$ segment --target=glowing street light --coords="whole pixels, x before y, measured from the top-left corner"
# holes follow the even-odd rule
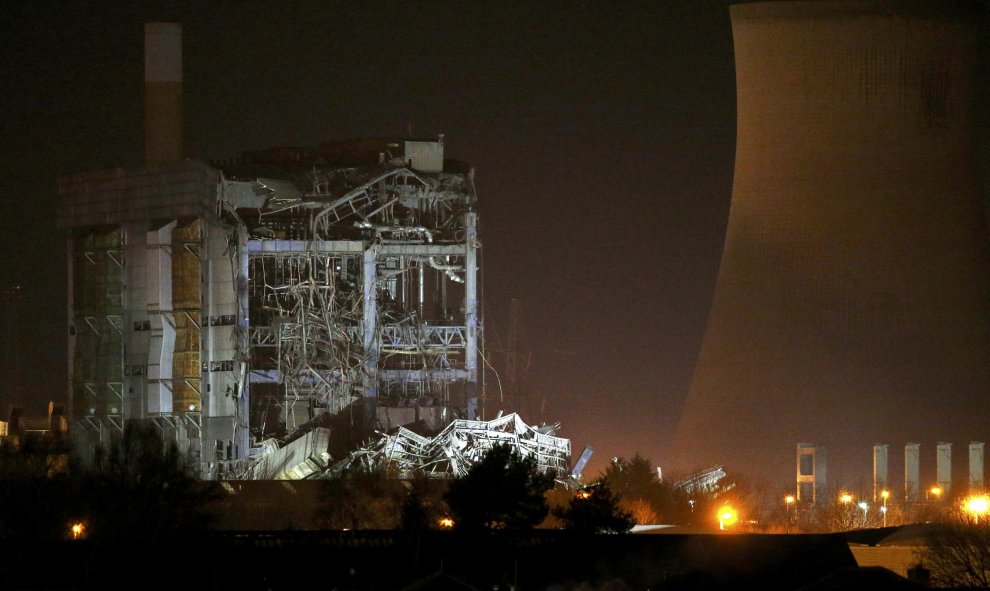
[[[986,515],[990,510],[990,499],[986,496],[978,496],[974,497],[970,497],[964,500],[963,508],[972,515],[976,523],[979,524],[981,515]]]
[[[440,527],[444,529],[452,529],[455,523],[451,517],[442,517],[437,522]]]
[[[933,499],[938,500],[941,498],[942,490],[941,486],[936,485],[929,489],[928,494],[929,498],[935,498]]]
[[[786,510],[786,514],[785,533],[789,533],[789,527],[791,519],[791,506],[796,502],[796,498],[792,495],[787,495],[784,499]]]
[[[883,527],[886,527],[887,523],[886,521],[887,515],[887,500],[891,493],[887,490],[882,490],[880,494],[882,501],[882,506],[880,510],[882,514],[883,523]]]
[[[82,538],[85,534],[85,525],[80,522],[76,522],[71,524],[70,529],[70,533],[73,540],[78,540]]]
[[[720,530],[725,530],[727,526],[734,525],[738,520],[738,514],[734,509],[726,505],[719,509],[718,516]]]
[[[839,498],[840,502],[847,505],[851,503],[853,500],[852,494],[844,493]]]
[[[865,527],[867,524],[867,517],[869,504],[864,501],[858,502],[858,506],[863,512],[863,526]]]

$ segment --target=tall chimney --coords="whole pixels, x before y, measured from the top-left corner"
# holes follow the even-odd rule
[[[145,23],[145,162],[151,164],[182,159],[182,36],[181,25],[177,23]]]

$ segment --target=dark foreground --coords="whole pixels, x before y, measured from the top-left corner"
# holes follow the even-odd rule
[[[142,541],[113,545],[92,540],[69,541],[43,546],[29,546],[7,543],[0,550],[0,589],[145,589],[206,590],[305,589],[376,590],[401,589],[740,589],[789,590],[802,588],[856,565],[843,535],[716,535],[694,534],[640,535],[579,535],[543,530],[524,533],[499,532],[476,535],[431,531],[416,535],[399,532],[228,532],[157,543]]]

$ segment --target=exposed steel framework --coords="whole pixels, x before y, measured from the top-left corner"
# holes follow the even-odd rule
[[[478,417],[481,322],[478,303],[479,249],[473,171],[462,163],[445,163],[440,139],[331,143],[316,149],[286,148],[252,153],[219,168],[190,160],[61,177],[61,223],[72,230],[69,249],[72,265],[70,392],[73,416],[92,442],[106,441],[129,420],[151,420],[202,464],[205,477],[243,476],[256,443],[273,437],[287,442],[319,426],[320,417],[345,412],[366,432],[414,423],[437,432],[453,420]]]

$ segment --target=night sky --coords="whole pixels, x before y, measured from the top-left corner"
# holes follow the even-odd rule
[[[0,74],[4,96],[0,104],[0,182],[2,186],[0,287],[21,284],[31,305],[24,341],[27,403],[35,411],[65,396],[66,267],[64,233],[55,226],[55,175],[105,167],[139,165],[143,157],[143,22],[174,21],[183,25],[185,147],[188,157],[223,159],[251,149],[363,137],[445,134],[446,155],[476,166],[483,249],[483,292],[488,361],[502,368],[511,298],[522,300],[521,349],[533,353],[522,394],[505,403],[506,410],[519,409],[527,422],[560,422],[578,454],[585,444],[597,449],[587,473],[596,474],[610,457],[642,453],[662,466],[690,382],[714,289],[731,193],[735,131],[735,96],[729,2],[681,0],[660,2],[420,3],[247,2],[102,3],[16,2],[0,20]],[[488,396],[499,396],[494,376],[489,372]]]

